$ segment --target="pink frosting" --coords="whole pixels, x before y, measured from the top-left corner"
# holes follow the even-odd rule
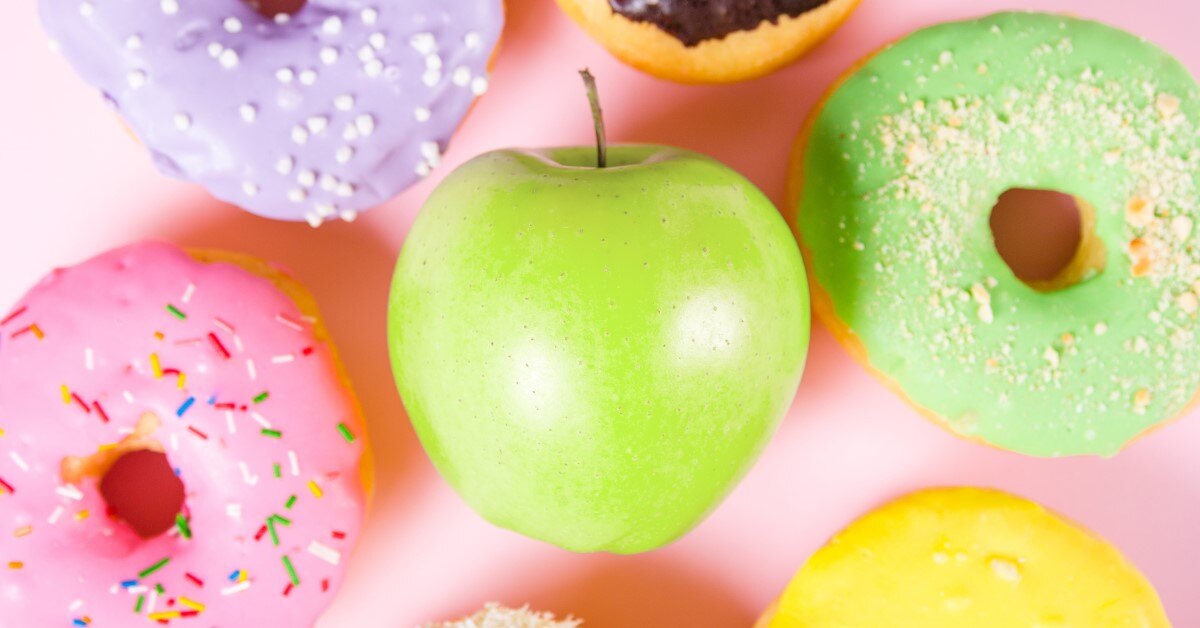
[[[339,381],[330,347],[314,338],[313,328],[290,298],[268,281],[231,264],[198,262],[176,246],[148,242],[113,251],[45,278],[0,322],[0,579],[0,624],[16,626],[134,626],[161,620],[185,626],[310,626],[331,600],[344,574],[347,556],[359,535],[365,499],[358,466],[363,449],[362,428],[352,395]],[[185,486],[184,525],[145,541],[123,522],[107,514],[95,477],[69,486],[59,470],[65,456],[86,456],[127,436],[145,413],[156,414],[162,425],[154,434]]]

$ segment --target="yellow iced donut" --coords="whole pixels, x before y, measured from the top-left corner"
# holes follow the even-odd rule
[[[1104,540],[1032,502],[999,491],[971,488],[952,488],[916,492],[881,507],[850,525],[810,558],[777,601],[758,622],[757,628],[859,627],[864,626],[1006,628],[1017,626],[1050,628],[1151,627],[1170,626],[1155,590],[1140,572]]]

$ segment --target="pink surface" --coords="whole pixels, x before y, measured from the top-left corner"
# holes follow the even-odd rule
[[[7,96],[0,105],[0,183],[9,195],[6,225],[0,229],[0,308],[11,303],[53,265],[73,262],[134,239],[153,236],[188,244],[238,249],[277,260],[292,268],[320,299],[364,402],[380,467],[377,499],[345,588],[319,626],[401,626],[464,613],[491,599],[578,614],[595,626],[745,626],[781,590],[797,567],[830,535],[866,509],[903,492],[930,485],[973,484],[1000,487],[1040,501],[1100,532],[1121,547],[1158,587],[1172,620],[1179,626],[1200,626],[1195,566],[1200,563],[1200,417],[1196,413],[1151,435],[1113,460],[1035,461],[961,442],[925,421],[859,368],[818,326],[801,392],[779,433],[741,487],[694,533],[664,550],[637,557],[577,556],[492,528],[470,512],[438,477],[419,448],[391,383],[384,338],[384,307],[393,261],[419,205],[446,170],[358,222],[311,231],[307,226],[271,223],[214,201],[199,188],[162,179],[93,93],[46,47],[30,1],[14,3],[0,26],[0,82]],[[790,143],[809,109],[832,79],[859,56],[921,25],[1006,8],[1037,8],[1070,12],[1126,27],[1163,45],[1200,73],[1200,42],[1193,33],[1200,6],[1186,0],[902,0],[869,0],[841,32],[799,64],[768,78],[734,86],[701,88],[662,83],[618,64],[558,12],[551,0],[511,0],[510,21],[490,92],[479,104],[444,160],[450,168],[484,149],[588,142],[591,126],[574,70],[588,64],[600,79],[612,139],[670,143],[712,154],[745,173],[779,202]]]

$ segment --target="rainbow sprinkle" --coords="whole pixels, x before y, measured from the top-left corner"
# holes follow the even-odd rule
[[[282,561],[288,573],[292,585],[297,587],[300,583],[299,578],[290,558],[286,555],[282,556]]]
[[[169,313],[180,320],[186,320],[187,315],[175,306],[172,304],[167,304],[166,308]]]
[[[181,513],[176,513],[176,525],[182,537],[186,539],[192,539],[192,532],[190,528],[190,525],[186,517]]]
[[[355,440],[355,435],[351,431],[346,424],[340,422],[337,426],[338,431],[346,441],[348,443],[353,443]]]
[[[253,403],[257,404],[261,403],[269,398],[269,391],[264,391],[253,398]]]
[[[163,370],[157,353],[152,353],[149,358],[151,366],[155,379],[161,379],[163,376]]]
[[[282,437],[282,433],[280,430],[264,428],[260,430],[262,435],[277,439]]]
[[[170,562],[170,557],[165,557],[154,564],[139,572],[139,579],[144,579],[162,568]]]

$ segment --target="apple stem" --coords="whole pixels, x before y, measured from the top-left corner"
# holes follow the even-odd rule
[[[580,73],[586,88],[587,96],[590,106],[594,123],[597,148],[597,168],[607,168],[607,144],[605,127],[596,84],[594,76],[585,67]]]

